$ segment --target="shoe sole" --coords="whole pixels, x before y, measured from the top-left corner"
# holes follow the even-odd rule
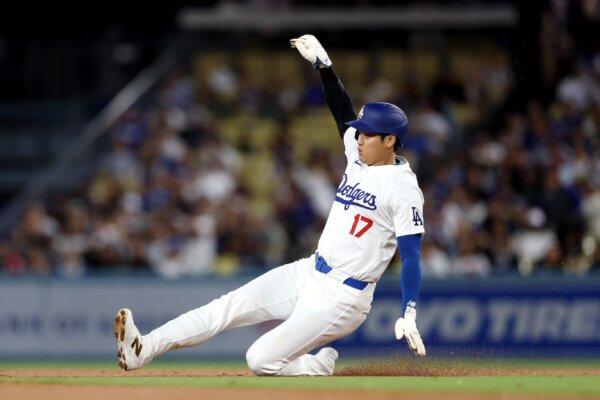
[[[113,329],[118,348],[117,357],[119,360],[119,367],[127,372],[127,367],[124,353],[123,349],[124,345],[125,332],[126,316],[126,312],[123,308],[116,313],[115,320]]]

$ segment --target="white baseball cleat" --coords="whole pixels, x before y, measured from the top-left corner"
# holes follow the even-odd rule
[[[325,369],[329,372],[328,375],[332,375],[334,371],[336,361],[338,357],[338,352],[334,349],[330,347],[325,347],[320,350],[315,356],[321,362],[322,362],[325,367]]]
[[[133,321],[132,313],[128,308],[123,308],[118,311],[115,317],[114,331],[117,347],[117,356],[119,359],[119,365],[123,370],[128,371],[138,369],[144,365],[145,348],[143,338]]]

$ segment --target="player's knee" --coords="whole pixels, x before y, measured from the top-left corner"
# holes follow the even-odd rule
[[[248,367],[252,370],[254,374],[261,376],[272,375],[277,375],[283,367],[282,363],[276,361],[275,358],[258,348],[251,345],[246,354],[246,358]]]

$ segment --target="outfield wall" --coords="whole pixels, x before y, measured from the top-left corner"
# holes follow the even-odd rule
[[[419,307],[418,325],[431,355],[512,356],[600,356],[600,278],[475,279],[424,281]],[[138,326],[144,332],[190,309],[203,304],[242,284],[247,280],[212,279],[175,282],[148,278],[97,278],[78,281],[0,279],[0,358],[27,357],[59,358],[68,357],[114,357],[112,326],[115,310],[123,306],[133,308]],[[399,312],[401,294],[398,280],[387,280],[379,284],[371,313],[362,327],[352,335],[335,344],[342,354],[364,356],[394,352],[406,353],[405,345],[399,346],[393,338],[393,326]],[[277,322],[227,331],[196,349],[174,351],[170,357],[196,357],[209,358],[242,357],[251,343]]]

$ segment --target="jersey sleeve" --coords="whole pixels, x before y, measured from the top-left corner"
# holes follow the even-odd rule
[[[356,116],[351,98],[332,67],[327,68],[319,68],[321,78],[326,99],[329,108],[335,120],[340,135],[345,141],[344,134],[347,127],[345,123],[356,119]]]
[[[358,144],[355,138],[356,128],[349,127],[344,133],[343,139],[345,150],[345,154],[347,159],[349,163],[353,162],[358,159]]]
[[[417,187],[408,186],[396,189],[391,198],[391,207],[393,214],[393,219],[394,229],[396,237],[417,234],[425,232],[424,225],[423,208],[424,202],[421,190]]]

